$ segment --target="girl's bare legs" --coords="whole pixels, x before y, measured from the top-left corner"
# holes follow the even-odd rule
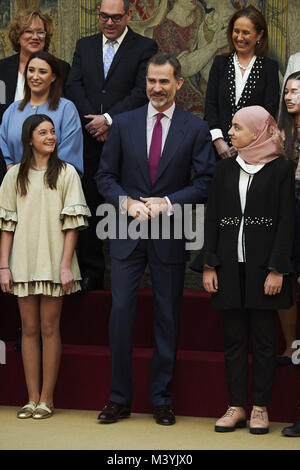
[[[297,286],[296,277],[294,277],[293,281],[293,290],[294,302],[293,306],[288,309],[278,310],[278,313],[285,342],[286,350],[282,353],[282,357],[291,357],[294,351],[291,347],[292,343],[297,339],[296,336],[297,334],[296,330],[297,326]]]
[[[42,295],[40,301],[40,310],[41,330],[43,346],[43,384],[40,398],[40,402],[44,402],[49,406],[53,404],[53,395],[58,373],[61,354],[60,319],[63,297],[56,298]]]
[[[294,351],[291,347],[294,340],[296,340],[296,336],[297,314],[297,302],[289,309],[283,310],[279,310],[278,312],[282,329],[283,335],[285,340],[286,348],[282,355],[283,356],[291,357]]]
[[[39,296],[32,296],[18,298],[18,302],[20,311],[22,327],[22,356],[26,383],[28,392],[29,400],[37,403],[39,402],[40,368],[40,327],[39,304]]]

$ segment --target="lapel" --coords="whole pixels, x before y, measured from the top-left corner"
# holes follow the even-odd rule
[[[260,79],[260,76],[261,70],[263,66],[263,61],[262,57],[257,57],[253,65],[250,73],[247,80],[241,96],[238,103],[237,108],[238,109],[239,109],[248,105],[246,104],[251,101],[251,96],[256,86],[256,82]]]
[[[124,38],[115,55],[112,62],[105,80],[105,82],[110,79],[110,78],[120,61],[120,60],[126,49],[130,48],[134,41],[135,37],[135,36],[132,30],[128,27],[128,31]],[[101,60],[103,72],[103,77],[104,79],[103,58],[103,53],[102,55],[102,60]]]
[[[230,176],[230,187],[232,188],[233,192],[232,205],[232,209],[234,214],[240,214],[240,216],[242,216],[242,212],[240,194],[239,188],[240,172],[240,167],[238,163],[236,161],[235,157],[232,157],[233,168],[233,172]],[[246,202],[247,204],[247,199]]]
[[[248,210],[249,205],[255,208],[255,201],[257,197],[257,188],[260,183],[259,182],[264,172],[265,165],[261,170],[254,174],[249,188],[247,194],[246,198],[246,202],[244,210],[244,214],[246,214]],[[240,195],[239,191],[240,169],[240,165],[235,160],[235,166],[238,171],[234,170],[234,173],[232,181],[232,186],[237,189],[237,194],[235,194],[234,199],[238,198],[239,204],[239,209],[242,214]]]
[[[146,184],[151,187],[151,182],[149,172],[147,153],[147,119],[148,103],[146,105],[140,108],[135,111],[132,124],[130,128],[132,141],[134,146],[137,157],[137,162],[141,169],[142,175],[144,176]]]
[[[89,74],[92,74],[95,78],[96,83],[104,83],[104,78],[103,55],[103,44],[102,46],[103,36],[101,32],[93,37],[94,45],[93,43],[86,54],[90,54],[90,60],[89,67],[93,68],[93,70],[89,70]]]
[[[174,156],[175,153],[178,149],[186,133],[187,129],[187,125],[188,121],[187,116],[179,106],[175,106],[175,108],[169,130],[162,154],[160,160],[154,185],[166,169],[169,164]]]
[[[174,112],[165,144],[160,160],[154,185],[162,175],[171,161],[179,147],[187,131],[187,125],[188,123],[187,116],[180,107],[176,106]],[[134,121],[131,127],[131,137],[137,156],[137,161],[141,169],[143,175],[148,186],[152,187],[149,172],[147,150],[147,118],[148,104],[147,104],[141,108],[137,109],[134,115]]]
[[[19,54],[14,54],[16,55],[11,56],[11,63],[9,67],[9,73],[6,80],[5,79],[6,91],[6,100],[9,104],[10,103],[14,101],[15,94],[17,85],[18,75],[20,56]]]
[[[231,106],[233,115],[238,110],[248,105],[251,100],[251,96],[255,89],[257,81],[260,79],[261,71],[263,67],[264,62],[262,57],[257,57],[253,65],[250,73],[246,82],[241,96],[236,106],[235,102],[236,92],[235,77],[234,54],[232,53],[229,57],[227,70],[224,74],[226,87],[226,91],[229,93]]]

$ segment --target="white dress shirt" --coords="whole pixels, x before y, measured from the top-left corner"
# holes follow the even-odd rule
[[[15,101],[23,100],[24,96],[24,87],[25,79],[23,74],[19,72],[18,73],[18,77],[16,90],[14,100]]]
[[[150,102],[149,102],[148,106],[146,122],[146,127],[147,149],[147,157],[149,160],[149,154],[151,143],[154,126],[157,119],[157,114],[161,113],[154,108]],[[163,151],[164,147],[167,137],[173,115],[175,108],[175,103],[173,103],[172,106],[163,112],[164,116],[161,120],[162,130],[162,141],[161,154]],[[171,202],[167,196],[163,196],[166,200],[168,205],[168,209],[166,213],[169,216],[173,214],[173,210]],[[120,203],[120,210],[123,215],[127,211],[123,209],[123,203],[126,198],[125,196]]]
[[[240,167],[239,189],[240,201],[242,213],[242,217],[239,231],[237,252],[238,250],[238,262],[246,262],[245,256],[243,231],[244,223],[244,213],[246,204],[247,194],[253,179],[254,175],[263,168],[264,164],[258,165],[249,165],[238,155],[236,160]]]
[[[152,137],[154,126],[156,122],[159,111],[154,108],[150,101],[148,105],[147,120],[147,157],[149,160],[149,154]],[[173,103],[172,106],[163,112],[164,116],[161,120],[162,130],[162,141],[161,154],[162,154],[170,126],[173,115],[175,108],[175,103]],[[168,204],[168,208],[167,215],[172,215],[173,211],[171,203],[168,197],[164,196]]]
[[[256,55],[254,55],[247,67],[247,69],[244,73],[244,75],[242,75],[242,73],[238,64],[238,61],[236,53],[234,55],[235,77],[235,104],[237,105],[242,94],[246,83],[249,76],[252,68],[256,59]],[[224,139],[224,137],[221,129],[216,128],[211,130],[211,136],[213,141],[217,139],[217,138],[221,138]]]
[[[114,40],[114,44],[113,45],[115,53],[115,55],[117,51],[124,39],[128,31],[128,28],[127,25],[124,31],[120,37]],[[103,33],[103,40],[102,44],[103,54],[103,60],[104,62],[104,58],[109,42],[112,40],[108,39]],[[107,119],[110,125],[112,124],[112,120],[111,116],[107,113],[104,113],[104,115]]]
[[[156,122],[157,116],[160,112],[154,108],[150,101],[148,105],[147,118],[147,156],[149,159],[149,154],[152,137],[154,126]],[[163,112],[164,116],[161,120],[162,130],[162,147],[161,152],[163,152],[164,147],[173,115],[175,108],[175,103],[173,103],[172,106]]]

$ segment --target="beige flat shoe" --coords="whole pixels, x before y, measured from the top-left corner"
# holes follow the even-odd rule
[[[245,412],[243,408],[229,407],[228,408],[227,412],[216,422],[215,427],[215,432],[232,432],[238,428],[245,428],[247,424],[246,416]]]
[[[17,413],[17,418],[22,419],[26,419],[31,418],[36,409],[36,403],[32,401],[30,401],[30,402],[23,406]]]
[[[35,410],[32,416],[33,419],[43,419],[51,417],[54,413],[54,408],[52,404],[50,407],[44,402],[42,402],[37,405]]]
[[[267,434],[269,431],[269,423],[268,414],[266,410],[260,410],[256,408],[253,408],[251,413],[250,422],[250,433],[255,434]]]

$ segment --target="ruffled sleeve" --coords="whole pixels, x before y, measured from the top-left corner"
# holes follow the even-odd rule
[[[88,225],[88,218],[91,214],[86,202],[82,188],[80,179],[75,169],[72,165],[68,164],[66,168],[63,172],[62,178],[63,190],[63,207],[60,216],[62,223],[62,230],[75,229],[85,229]]]
[[[6,174],[1,185],[0,190],[0,229],[3,231],[10,231],[14,232],[18,220],[17,213],[17,200],[16,179],[18,171],[18,164],[9,170]]]

